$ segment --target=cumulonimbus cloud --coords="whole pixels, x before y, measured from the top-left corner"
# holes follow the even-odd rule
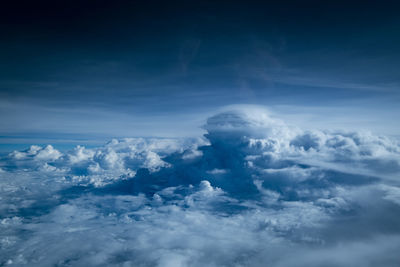
[[[133,139],[113,140],[102,147],[90,149],[79,146],[70,151],[60,152],[50,145],[45,147],[33,146],[24,151],[14,151],[2,159],[0,176],[1,180],[1,264],[39,266],[97,265],[102,266],[375,266],[394,266],[398,265],[397,252],[400,247],[400,187],[398,179],[400,172],[400,147],[398,141],[366,133],[323,131],[306,131],[292,127],[272,117],[262,109],[245,107],[224,111],[209,118],[203,128],[207,131],[204,139]]]

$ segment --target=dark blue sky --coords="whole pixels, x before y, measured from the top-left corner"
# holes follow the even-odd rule
[[[237,1],[19,1],[2,6],[0,12],[0,132],[2,144],[33,142],[86,142],[124,136],[189,136],[202,134],[199,127],[207,116],[222,106],[237,104],[256,104],[266,106],[274,113],[292,123],[313,128],[365,129],[389,135],[398,135],[400,128],[398,124],[400,92],[399,86],[400,68],[400,5],[392,1]]]

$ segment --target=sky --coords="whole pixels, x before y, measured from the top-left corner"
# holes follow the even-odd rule
[[[227,105],[248,104],[262,105],[291,123],[308,128],[323,128],[327,126],[352,130],[368,130],[380,134],[398,136],[400,61],[400,28],[399,5],[394,1],[362,1],[304,1],[158,1],[23,1],[3,4],[0,14],[0,141],[3,149],[30,143],[81,143],[87,145],[104,142],[112,138],[146,136],[169,137],[199,136],[206,117]]]

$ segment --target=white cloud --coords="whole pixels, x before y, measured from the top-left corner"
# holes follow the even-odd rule
[[[2,159],[0,177],[1,253],[0,264],[38,266],[70,265],[79,266],[308,266],[332,265],[395,266],[400,245],[400,210],[399,199],[400,147],[397,141],[364,133],[353,133],[314,131],[304,131],[286,125],[259,108],[242,107],[232,111],[225,111],[209,118],[205,127],[207,140],[141,139],[143,138],[113,140],[102,147],[89,149],[82,146],[63,153],[50,146],[32,146],[25,151],[15,151]]]

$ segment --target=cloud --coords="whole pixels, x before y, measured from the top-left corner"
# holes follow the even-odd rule
[[[69,265],[78,266],[278,266],[347,266],[352,265],[375,266],[397,266],[397,252],[400,247],[400,207],[399,202],[400,146],[396,140],[365,133],[355,133],[328,131],[305,131],[286,124],[259,107],[242,106],[211,116],[203,127],[207,132],[204,139],[131,139],[113,140],[102,147],[90,149],[79,146],[70,151],[61,152],[50,146],[32,146],[24,151],[14,151],[1,160],[0,184],[1,196],[1,264],[39,266]]]

